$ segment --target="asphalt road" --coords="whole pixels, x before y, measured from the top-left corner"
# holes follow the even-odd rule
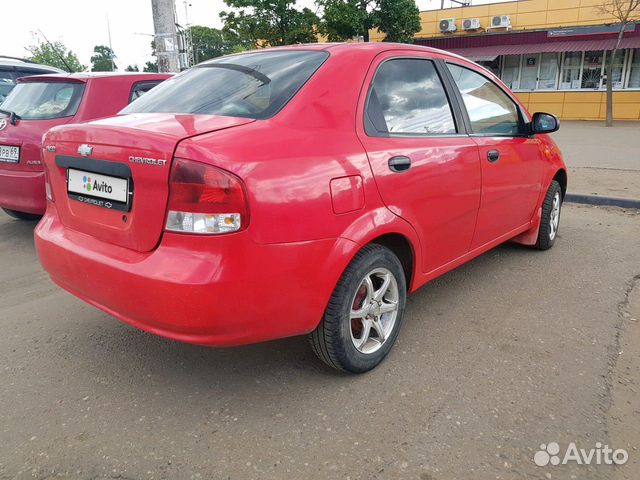
[[[36,262],[32,238],[33,225],[0,217],[0,478],[28,479],[304,479],[497,479],[525,478],[636,479],[640,477],[640,406],[638,402],[640,297],[632,279],[640,273],[640,214],[613,209],[565,206],[559,238],[553,250],[541,253],[508,243],[426,286],[409,299],[406,322],[393,352],[377,370],[359,377],[334,373],[315,359],[303,337],[234,349],[213,349],[176,343],[135,330],[85,304],[54,286]],[[541,444],[555,441],[590,449],[598,442],[629,449],[630,462],[622,468],[572,465],[539,467],[531,460]]]

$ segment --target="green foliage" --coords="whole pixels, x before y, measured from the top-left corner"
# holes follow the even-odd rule
[[[62,42],[57,41],[52,43],[41,43],[27,47],[27,49],[30,53],[29,59],[40,64],[56,67],[69,72],[79,72],[85,70],[86,66],[82,65],[75,53],[68,49]]]
[[[385,41],[412,43],[414,34],[421,30],[419,11],[414,0],[316,0],[318,6],[324,10],[324,16],[319,29],[332,41],[342,41],[349,40],[357,36],[362,36],[365,41],[369,41],[369,29],[377,28],[385,34]]]
[[[158,66],[157,61],[151,62],[153,61],[147,61],[143,69],[143,72],[156,73],[158,73]]]
[[[240,46],[238,39],[229,33],[219,29],[202,26],[192,26],[191,31],[194,53],[195,62],[198,63],[209,59],[236,52]]]
[[[137,65],[128,65],[125,69],[126,72],[139,72],[139,69]]]
[[[91,58],[92,68],[91,70],[95,72],[105,72],[117,70],[117,67],[113,61],[116,56],[110,47],[102,45],[98,45],[94,47],[94,54]]]
[[[318,6],[322,7],[324,11],[323,19],[320,25],[320,32],[327,36],[330,41],[343,41],[350,40],[357,36],[362,36],[367,42],[369,29],[373,27],[373,18],[369,10],[371,2],[360,0],[317,0]]]
[[[374,26],[378,28],[385,35],[384,42],[413,43],[414,35],[421,30],[421,26],[419,10],[414,0],[379,0],[378,7],[374,14]]]
[[[235,10],[229,12],[223,11],[220,16],[224,24],[223,32],[231,38],[236,39],[236,45],[243,48],[250,48],[262,46],[274,46],[301,43],[317,43],[315,28],[319,23],[319,19],[315,13],[306,7],[301,10],[295,8],[295,0],[225,0],[226,4]]]

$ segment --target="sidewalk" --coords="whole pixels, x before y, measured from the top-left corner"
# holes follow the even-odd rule
[[[568,192],[572,194],[640,200],[640,122],[616,122],[614,127],[606,128],[603,122],[588,122],[562,122],[560,131],[552,135],[563,153],[565,161],[569,169],[569,183]]]

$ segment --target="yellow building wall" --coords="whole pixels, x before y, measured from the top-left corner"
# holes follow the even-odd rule
[[[455,36],[481,33],[484,30],[466,32],[461,29],[463,19],[480,18],[483,29],[491,25],[491,17],[498,15],[511,15],[512,31],[518,31],[575,26],[598,25],[609,23],[615,23],[615,19],[602,14],[598,11],[597,6],[602,4],[602,0],[522,0],[518,1],[498,3],[466,7],[453,8],[420,12],[422,30],[416,34],[416,38],[438,38],[448,36]],[[439,21],[451,18],[455,18],[459,30],[452,34],[442,34],[439,30]],[[384,35],[376,30],[370,32],[371,41],[382,41]]]
[[[604,120],[606,116],[606,92],[538,92],[514,93],[531,113],[540,112],[552,113],[565,120]],[[618,120],[640,120],[640,91],[631,91],[627,92],[614,92],[614,106],[613,110],[614,118]]]

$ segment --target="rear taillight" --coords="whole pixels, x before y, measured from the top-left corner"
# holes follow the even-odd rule
[[[170,193],[168,205],[168,214],[165,228],[169,231],[202,234],[220,234],[238,231],[248,227],[249,217],[245,192],[242,182],[234,175],[212,166],[197,162],[178,158],[173,161],[170,183]]]

